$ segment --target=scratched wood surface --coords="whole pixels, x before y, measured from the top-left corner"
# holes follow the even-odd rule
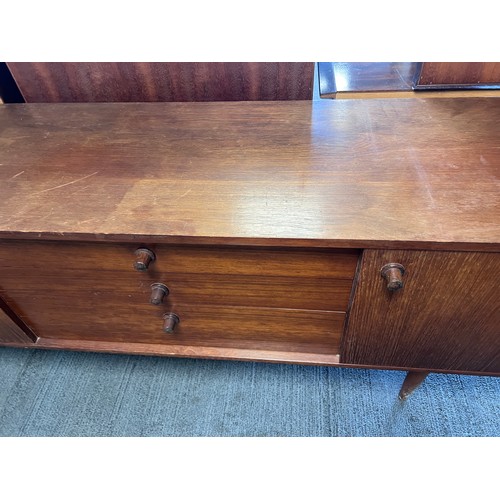
[[[182,242],[353,247],[434,248],[493,250],[500,248],[499,174],[500,170],[500,98],[475,98],[467,99],[417,99],[298,102],[191,103],[17,104],[0,106],[0,238],[25,237]]]

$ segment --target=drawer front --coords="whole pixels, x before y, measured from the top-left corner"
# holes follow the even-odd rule
[[[133,269],[135,245],[119,244],[99,244],[52,242],[1,242],[0,257],[3,263],[0,287],[11,290],[30,287],[34,293],[42,293],[48,287],[60,291],[75,288],[81,292],[87,288],[100,295],[116,289],[124,296],[136,293],[141,295],[139,303],[147,302],[152,283],[164,283],[170,291],[168,299],[172,306],[183,303],[321,310],[346,312],[358,256],[356,252],[283,250],[272,249],[213,248],[159,245],[152,248],[157,258],[145,272]]]
[[[310,352],[338,353],[345,314],[335,312],[262,308],[180,304],[174,309],[180,320],[172,333],[163,332],[165,308],[146,304],[138,304],[133,299],[128,303],[109,297],[104,301],[98,296],[93,300],[79,302],[70,307],[59,301],[59,295],[55,295],[51,301],[23,298],[23,293],[15,293],[8,298],[20,308],[19,315],[41,338],[138,343],[148,343],[168,345],[209,346],[277,350],[298,350]]]
[[[297,249],[263,248],[194,246],[178,245],[151,245],[147,247],[155,253],[156,259],[150,266],[148,273],[170,273],[204,275],[225,275],[278,277],[340,279],[353,279],[357,263],[359,252],[354,250],[318,249],[303,250]],[[134,261],[134,251],[143,245],[124,243],[79,243],[39,241],[14,241],[0,241],[0,257],[4,266],[8,269],[14,267],[44,270],[48,265],[54,273],[62,269],[98,271],[132,271]]]
[[[336,251],[190,247],[159,245],[151,247],[157,257],[145,272],[134,270],[134,255],[137,245],[15,241],[0,243],[0,258],[4,265],[0,283],[1,292],[14,311],[42,338],[197,346],[210,346],[326,353],[338,353],[346,310],[357,260],[357,253]],[[168,285],[169,293],[159,305],[150,304],[151,284],[160,282]],[[170,312],[177,314],[181,320],[172,334],[163,332],[163,315]]]

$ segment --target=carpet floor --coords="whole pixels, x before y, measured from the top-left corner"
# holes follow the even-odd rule
[[[500,437],[500,378],[492,377],[433,374],[403,403],[397,397],[405,372],[373,370],[225,361],[0,348],[0,436],[157,436],[199,437],[204,436],[322,437],[339,436],[378,437],[463,436]]]

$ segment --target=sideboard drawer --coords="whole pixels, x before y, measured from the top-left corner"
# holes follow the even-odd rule
[[[5,241],[0,243],[0,257],[3,269],[0,279],[0,292],[11,308],[41,339],[56,339],[74,341],[117,342],[191,346],[206,346],[248,349],[261,349],[332,354],[338,353],[358,255],[356,251],[257,248],[154,245],[148,248],[155,256],[144,271],[134,268],[136,250],[140,245],[115,243],[37,242]],[[172,334],[164,331],[164,314],[174,313],[181,319]],[[162,282],[167,288],[167,293],[157,304],[152,304],[152,286]]]
[[[7,291],[24,289],[27,293],[42,294],[50,290],[67,295],[68,301],[83,300],[87,291],[98,294],[121,294],[124,301],[133,296],[139,304],[148,302],[152,283],[164,283],[169,291],[168,300],[174,305],[183,303],[321,310],[346,312],[358,257],[357,251],[230,248],[155,245],[150,247],[156,257],[145,271],[136,271],[133,266],[138,245],[106,243],[22,242],[0,242],[0,258],[2,262],[2,275],[0,279],[0,289]]]
[[[178,304],[172,311],[181,319],[171,334],[164,331],[164,317],[171,308],[161,308],[145,303],[139,304],[135,301],[122,301],[119,296],[105,295],[84,296],[81,301],[67,301],[57,293],[48,299],[19,291],[9,294],[9,299],[17,308],[17,313],[39,337],[54,339],[181,345],[188,346],[210,346],[240,348],[250,348],[286,350],[300,350],[304,352],[338,353],[345,315],[337,312],[268,308]]]

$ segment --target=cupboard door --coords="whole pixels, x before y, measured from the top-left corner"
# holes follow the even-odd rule
[[[357,364],[407,368],[411,367],[446,370],[500,372],[500,254],[468,252],[408,251],[365,250],[363,254],[359,277],[341,350],[341,362]],[[400,264],[405,268],[402,277],[403,287],[398,289],[398,267],[391,268],[393,292],[388,289],[388,281],[381,275],[381,269],[388,264]]]
[[[10,309],[0,297],[0,344],[4,343],[9,344],[30,344],[36,341],[36,336],[28,328]]]

